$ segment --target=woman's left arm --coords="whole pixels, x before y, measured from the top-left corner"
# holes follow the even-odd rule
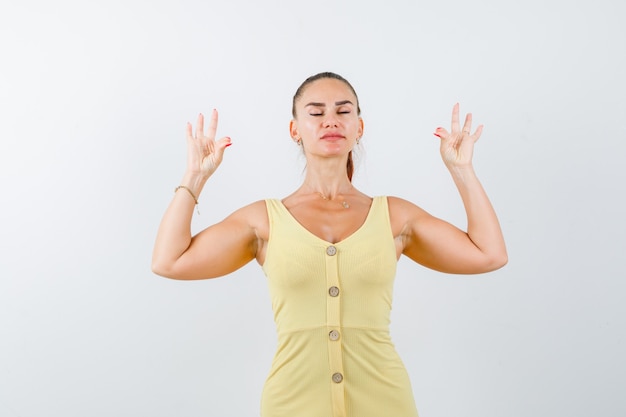
[[[488,272],[504,266],[508,260],[505,243],[496,214],[484,190],[473,169],[472,158],[474,145],[481,135],[483,127],[481,124],[472,134],[471,130],[472,118],[471,113],[466,116],[464,124],[460,129],[459,116],[459,104],[453,107],[451,131],[439,127],[434,134],[441,139],[440,151],[443,160],[451,174],[462,199],[467,216],[467,232],[462,231],[446,222],[431,216],[415,206],[400,203],[395,207],[402,208],[407,220],[404,228],[403,253],[418,262],[434,269],[449,273],[470,274]]]

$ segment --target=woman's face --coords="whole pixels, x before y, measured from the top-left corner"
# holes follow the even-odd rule
[[[340,80],[329,78],[324,78],[315,81],[307,87],[296,103],[296,118],[290,122],[290,130],[292,138],[297,141],[301,140],[306,154],[323,156],[346,155],[354,147],[356,140],[362,136],[363,130],[363,122],[357,113],[357,99],[348,86]]]

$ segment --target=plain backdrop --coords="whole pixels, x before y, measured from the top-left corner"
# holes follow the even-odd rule
[[[421,417],[626,416],[626,319],[624,165],[626,133],[626,5],[618,0],[440,1],[192,1],[2,1],[0,8],[0,417],[219,416],[257,416],[262,388],[277,344],[265,276],[255,262],[221,279],[185,283],[155,276],[150,269],[151,250],[159,221],[185,170],[185,123],[217,107],[220,113],[219,135],[233,138],[222,165],[205,189],[192,225],[195,233],[249,202],[291,194],[303,178],[304,159],[288,135],[292,94],[307,76],[330,69],[348,78],[359,93],[366,131],[359,150],[355,185],[370,195],[396,195],[410,200],[435,215],[464,228],[466,219],[457,192],[439,157],[435,127],[449,126],[451,108],[456,101],[486,127],[475,151],[475,167],[499,214],[509,250],[510,263],[500,271],[478,276],[453,276],[430,271],[405,259],[400,259],[392,316],[392,336],[409,372]]]

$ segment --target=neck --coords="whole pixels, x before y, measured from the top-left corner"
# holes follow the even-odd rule
[[[330,200],[339,194],[344,194],[348,192],[352,189],[352,183],[348,177],[346,165],[347,161],[345,157],[341,158],[317,158],[307,157],[306,175],[301,188],[306,192],[312,192],[321,193]]]
[[[320,173],[311,172],[308,168],[306,176],[300,190],[306,193],[318,193],[325,199],[333,200],[340,195],[346,195],[351,191],[353,187],[347,176],[345,169],[341,174],[333,173]]]

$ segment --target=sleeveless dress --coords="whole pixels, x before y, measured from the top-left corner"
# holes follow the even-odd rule
[[[302,226],[279,200],[266,200],[270,232],[263,270],[267,278],[278,338],[278,346],[262,393],[261,417],[418,417],[407,372],[390,339],[389,328],[393,285],[397,262],[395,245],[390,225],[387,197],[375,197],[363,226],[339,243],[330,243],[316,236]]]

